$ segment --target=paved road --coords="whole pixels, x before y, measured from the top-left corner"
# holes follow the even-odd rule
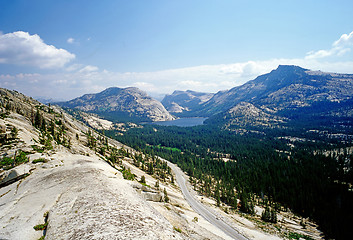
[[[247,240],[247,238],[246,238],[233,228],[223,221],[216,216],[217,215],[213,213],[213,211],[208,208],[201,203],[193,197],[189,191],[186,186],[186,180],[181,169],[176,166],[175,165],[168,162],[168,164],[174,172],[176,176],[176,180],[181,189],[184,196],[187,201],[194,210],[212,224],[220,229],[229,236],[235,239],[242,240]]]

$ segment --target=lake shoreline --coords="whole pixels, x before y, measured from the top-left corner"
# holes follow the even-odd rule
[[[162,121],[150,123],[150,124],[162,126],[169,126],[188,127],[192,127],[196,126],[203,125],[205,120],[209,118],[206,117],[192,117],[188,118],[180,118],[175,120],[169,121]]]

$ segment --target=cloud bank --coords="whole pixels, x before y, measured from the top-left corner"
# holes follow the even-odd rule
[[[45,44],[41,38],[36,34],[31,36],[28,32],[19,31],[0,35],[0,63],[12,64],[21,65],[28,65],[33,66],[44,69],[50,69],[63,67],[67,63],[74,59],[75,55],[63,49],[59,49],[51,45]]]
[[[173,69],[151,72],[117,72],[101,70],[97,67],[92,65],[74,64],[68,66],[61,73],[45,74],[34,74],[0,75],[0,87],[15,89],[31,96],[35,96],[65,99],[71,99],[87,93],[93,93],[101,91],[108,87],[116,86],[121,87],[135,86],[147,92],[153,96],[158,96],[178,90],[191,90],[207,92],[215,92],[235,87],[255,78],[260,75],[267,73],[281,65],[297,65],[308,69],[317,70],[321,70],[326,72],[353,73],[353,61],[325,61],[326,57],[347,53],[353,45],[353,31],[349,34],[344,34],[336,41],[332,44],[332,48],[327,50],[318,50],[302,58],[292,59],[271,59],[264,61],[250,61],[226,64],[210,65],[206,65],[184,68]],[[38,35],[31,36],[25,33],[23,33],[27,36],[36,38],[43,45],[48,46],[41,41]],[[49,45],[54,52],[62,50]],[[72,57],[66,60],[62,65],[68,62]],[[28,55],[26,51],[23,54]]]

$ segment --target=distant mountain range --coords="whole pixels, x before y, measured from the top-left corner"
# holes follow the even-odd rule
[[[225,91],[221,91],[215,94],[197,92],[189,90],[185,91],[175,91],[171,94],[165,96],[161,103],[150,97],[144,92],[136,88],[109,88],[97,94],[87,94],[67,102],[58,103],[62,106],[96,113],[111,120],[144,121],[163,121],[176,119],[171,114],[180,117],[209,117],[208,123],[216,123],[227,127],[249,125],[272,127],[290,120],[318,116],[353,117],[353,74],[326,73],[319,71],[313,71],[296,66],[280,65],[278,68],[244,84]]]
[[[248,102],[260,106],[265,106],[276,112],[291,109],[296,109],[311,106],[316,103],[321,102],[337,102],[337,103],[351,99],[353,95],[353,74],[348,74],[326,73],[319,71],[313,71],[296,66],[281,65],[276,69],[267,74],[262,75],[253,80],[224,92],[220,92],[216,94],[208,101],[202,105],[202,109],[199,112],[203,114],[210,115],[228,110],[241,102]]]
[[[148,96],[145,92],[133,87],[123,88],[112,87],[96,94],[87,94],[69,101],[58,103],[61,107],[66,107],[83,111],[96,113],[108,119],[124,121],[144,121],[148,122],[155,121],[166,121],[175,119],[164,107],[160,102]]]
[[[215,94],[208,100],[204,101],[193,102],[192,108],[188,108],[184,100],[178,96],[188,96],[187,92],[177,91],[171,95],[167,95],[162,102],[167,108],[171,108],[170,102],[184,110],[179,112],[179,116],[206,116],[211,118],[209,122],[215,122],[227,126],[251,123],[252,125],[271,126],[285,122],[287,118],[291,119],[295,118],[313,116],[320,116],[353,117],[353,74],[349,74],[327,73],[319,71],[313,71],[296,66],[280,65],[277,69],[256,78],[242,85],[226,91],[221,91]],[[197,93],[193,92],[193,96],[197,96]],[[184,109],[190,110],[186,113]],[[204,92],[201,96],[205,96]]]

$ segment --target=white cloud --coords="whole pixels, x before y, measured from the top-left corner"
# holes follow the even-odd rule
[[[350,45],[351,47],[353,44],[353,31],[349,34],[344,34],[336,41],[332,44],[332,48],[328,50],[323,50],[313,51],[309,52],[305,58],[308,59],[314,59],[323,58],[331,56],[341,56],[350,51],[351,51]]]
[[[36,74],[0,75],[0,87],[17,88],[15,89],[31,96],[43,96],[43,92],[52,98],[71,99],[87,93],[92,93],[101,91],[108,87],[116,86],[121,87],[135,86],[155,96],[167,93],[171,93],[175,90],[192,90],[206,92],[216,92],[238,86],[263,74],[267,73],[281,65],[297,65],[307,69],[320,70],[327,72],[353,73],[353,61],[324,61],[322,57],[313,57],[311,58],[307,57],[295,59],[271,59],[264,61],[250,61],[227,64],[211,65],[204,65],[186,68],[170,69],[152,72],[113,72],[105,70],[99,70],[97,66],[78,64],[73,64],[67,67],[62,73],[48,74]],[[335,42],[333,46],[336,55],[348,50],[352,44],[353,32],[348,35],[342,35],[340,39]],[[329,56],[333,50],[322,50],[311,54],[318,56]]]
[[[71,64],[73,65],[69,65],[69,66],[65,68],[65,70],[70,72],[74,71],[78,71],[77,70],[82,68],[83,66],[83,64]]]
[[[0,35],[0,63],[14,64],[27,65],[38,67],[43,69],[48,68],[58,68],[63,67],[67,63],[75,58],[75,55],[63,49],[59,49],[52,45],[45,44],[41,38],[37,34],[31,35],[27,32],[20,31],[16,32]]]
[[[68,43],[73,44],[75,41],[75,39],[73,38],[68,38],[67,41]]]
[[[98,71],[98,67],[90,65],[88,65],[79,70],[80,73],[86,73]]]
[[[339,40],[335,41],[333,45],[333,46],[338,47],[350,46],[353,45],[353,30],[349,35],[345,34],[342,35]]]
[[[100,70],[96,67],[91,65],[85,66],[79,65],[75,71],[58,74],[32,74],[0,75],[0,87],[14,88],[19,91],[32,96],[43,96],[44,93],[52,98],[69,99],[80,96],[87,93],[93,93],[101,91],[108,87],[116,86],[121,87],[135,86],[155,96],[162,94],[173,92],[175,90],[192,90],[206,92],[214,92],[231,88],[242,84],[274,69],[280,64],[296,65],[313,70],[320,70],[330,72],[353,73],[353,62],[323,62],[316,59],[274,59],[265,61],[252,61],[229,64],[213,65],[206,65],[187,68],[174,69],[152,72],[129,72],[123,73]]]

